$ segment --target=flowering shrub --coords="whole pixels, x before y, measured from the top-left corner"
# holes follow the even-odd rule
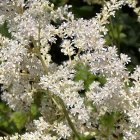
[[[12,110],[22,112],[26,120],[25,124],[26,132],[21,134],[15,134],[12,136],[1,137],[1,139],[8,140],[32,140],[58,140],[62,139],[73,140],[82,140],[95,139],[100,140],[111,139],[138,140],[140,136],[140,66],[136,67],[134,72],[130,73],[125,66],[130,62],[130,58],[127,55],[123,54],[118,55],[117,50],[115,46],[105,46],[105,36],[108,32],[106,25],[110,16],[115,16],[115,11],[119,9],[123,5],[128,4],[135,8],[136,5],[134,1],[120,0],[114,0],[106,1],[101,13],[98,13],[96,17],[88,20],[81,19],[76,19],[73,14],[69,10],[70,6],[60,7],[56,9],[53,4],[46,0],[29,0],[25,2],[22,0],[6,0],[4,1],[0,1],[0,24],[7,23],[10,38],[0,35],[0,82],[2,85],[2,100],[6,102]],[[61,53],[66,56],[66,60],[59,63],[55,63],[52,58],[51,50],[55,45],[56,48],[60,47]],[[32,104],[36,104],[39,112],[37,118],[33,120],[31,113]],[[59,40],[59,47],[57,41]]]

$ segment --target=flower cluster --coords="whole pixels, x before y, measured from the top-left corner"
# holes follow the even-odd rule
[[[112,134],[116,135],[118,134],[123,135],[123,138],[129,140],[139,140],[140,124],[140,67],[138,66],[132,74],[127,70],[126,65],[130,62],[130,58],[127,55],[123,54],[118,55],[116,46],[106,46],[104,37],[107,32],[105,25],[108,23],[108,18],[111,16],[115,16],[115,11],[122,7],[121,6],[130,2],[126,0],[113,0],[105,2],[102,12],[96,15],[96,17],[89,20],[81,19],[76,19],[73,14],[69,10],[70,6],[55,8],[53,4],[46,0],[29,0],[25,2],[22,0],[7,0],[5,1],[0,1],[0,24],[7,23],[8,28],[11,38],[8,38],[0,35],[0,82],[3,86],[2,88],[3,92],[1,96],[2,100],[7,102],[7,103],[14,111],[29,112],[32,104],[39,100],[37,103],[39,107],[40,117],[36,120],[33,121],[29,118],[26,126],[28,131],[23,134],[16,134],[10,137],[8,136],[1,139],[14,140],[18,139],[29,140],[46,140],[75,139],[82,140],[81,136],[91,135],[98,140],[106,138],[114,139]],[[100,127],[100,117],[113,112],[118,113],[123,119],[114,125],[119,125],[119,129],[112,132],[107,137],[103,135],[103,130],[101,125]],[[81,64],[87,68],[89,73],[93,76],[102,76],[105,80],[104,84],[97,80],[93,80],[88,89],[85,90],[84,80],[75,80],[77,72],[75,68],[77,64]],[[67,56],[67,60],[58,64],[53,61],[50,51],[55,46],[57,50],[59,46],[62,54]],[[58,47],[57,40],[61,40]]]

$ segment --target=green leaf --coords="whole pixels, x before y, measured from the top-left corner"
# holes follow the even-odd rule
[[[90,134],[86,136],[85,135],[81,135],[81,140],[96,140],[93,135]]]
[[[85,64],[79,63],[78,63],[75,68],[76,72],[76,74],[74,80],[77,81],[81,80],[84,81],[84,87],[86,91],[89,90],[89,87],[93,81],[97,81],[100,82],[101,86],[103,86],[106,82],[105,76],[104,78],[102,75],[96,75],[92,74],[89,70],[89,67],[84,65]]]
[[[39,112],[38,109],[37,105],[36,104],[32,104],[31,107],[31,112],[32,116],[37,116]]]
[[[115,112],[107,113],[109,112],[106,113],[102,116],[100,118],[100,123],[106,130],[110,131],[114,129],[115,122],[116,124],[118,119],[121,115],[119,112]]]
[[[0,113],[0,127],[8,127],[8,121],[6,116],[2,113]]]
[[[15,123],[15,124],[18,129],[22,129],[24,127],[28,117],[27,113],[19,112],[14,112],[11,116],[11,117],[10,121]]]
[[[6,37],[11,38],[11,35],[8,31],[7,23],[5,22],[4,24],[0,26],[0,34]]]
[[[76,68],[76,72],[75,79],[73,80],[77,81],[81,80],[84,81],[84,86],[85,90],[88,90],[89,86],[94,80],[96,77],[92,74],[89,72],[89,68],[81,63],[80,63],[76,65],[75,70]]]
[[[10,109],[5,103],[1,102],[0,103],[0,112],[6,113],[10,111]]]

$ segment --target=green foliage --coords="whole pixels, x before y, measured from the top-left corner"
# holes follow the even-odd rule
[[[39,114],[38,106],[35,104],[34,103],[31,107],[31,114],[33,117],[37,117]]]
[[[31,109],[27,112],[13,112],[5,103],[1,102],[0,103],[0,135],[6,135],[11,134],[17,132],[22,133],[24,130],[25,125],[28,121],[32,119],[32,120],[38,117],[39,113],[38,112],[38,108],[36,104],[32,104]]]
[[[11,35],[8,31],[7,23],[5,22],[4,24],[0,26],[0,34],[6,37],[11,38]]]
[[[107,113],[104,115],[100,117],[100,124],[104,127],[109,130],[112,130],[114,126],[114,124],[115,124],[117,120],[120,115],[120,113],[118,112],[111,112],[113,113],[108,114],[110,113]]]
[[[90,89],[89,88],[90,84],[94,81],[96,81],[100,82],[100,83],[102,87],[106,82],[105,76],[104,78],[102,75],[96,75],[92,74],[89,70],[89,67],[84,65],[85,64],[80,63],[78,64],[77,64],[75,68],[76,70],[75,81],[79,81],[80,80],[84,81],[84,87],[86,91]]]
[[[122,53],[124,53],[131,57],[131,61],[132,61],[128,66],[128,68],[131,72],[135,66],[139,64],[140,64],[139,50],[140,48],[140,24],[137,20],[137,16],[134,14],[132,9],[130,9],[131,14],[122,10],[117,12],[115,18],[113,17],[110,18],[110,23],[107,25],[109,32],[106,37],[107,45],[116,45],[118,49],[119,54]],[[127,7],[123,7],[126,8],[127,10]]]
[[[18,129],[22,129],[24,127],[28,117],[26,113],[24,112],[16,112],[12,113],[12,114],[10,118],[10,121],[15,123],[15,124]]]
[[[1,102],[0,105],[0,135],[6,135],[8,133],[13,133],[17,131],[18,131],[18,130],[16,126],[13,122],[13,121],[10,120],[11,114],[12,112],[6,104]]]
[[[120,119],[123,119],[120,117],[124,117],[123,114],[122,114],[119,112],[113,112],[109,113],[106,113],[100,117],[99,121],[100,123],[99,122],[99,127],[100,127],[102,131],[97,132],[101,135],[103,136],[101,137],[108,138],[116,138],[118,140],[122,140],[123,137],[122,132],[118,132],[117,129],[119,129],[119,123]]]

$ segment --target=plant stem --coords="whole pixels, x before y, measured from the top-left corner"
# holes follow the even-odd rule
[[[58,96],[53,94],[48,90],[49,91],[47,91],[54,102],[57,106],[61,106],[62,109],[66,119],[70,127],[77,138],[78,140],[82,140],[77,131],[69,116],[69,114],[62,99]],[[35,39],[32,39],[34,46],[36,46],[38,48],[36,52],[38,57],[40,60],[44,69],[46,75],[47,73],[48,75],[48,68],[43,59],[40,53],[40,46],[37,46],[40,45],[40,27],[39,25],[39,29],[38,32],[39,30],[38,41],[38,45],[36,43],[34,40]]]
[[[68,111],[67,111],[64,103],[62,99],[58,96],[56,97],[59,99],[61,106],[66,118],[68,123],[75,135],[78,139],[78,140],[82,140],[77,131],[69,116]]]

